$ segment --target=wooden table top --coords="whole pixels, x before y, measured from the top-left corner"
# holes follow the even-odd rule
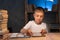
[[[50,33],[45,36],[47,37],[36,37],[24,38],[12,38],[8,40],[60,40],[60,33]]]

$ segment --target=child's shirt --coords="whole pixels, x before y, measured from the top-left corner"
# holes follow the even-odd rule
[[[41,32],[42,29],[46,29],[47,31],[47,27],[45,22],[44,24],[43,22],[40,24],[39,25],[34,22],[36,21],[29,21],[24,27],[24,29],[27,29],[25,30],[30,29],[33,33],[37,32]]]

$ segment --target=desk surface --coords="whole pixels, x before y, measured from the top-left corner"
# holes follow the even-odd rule
[[[60,33],[50,33],[45,36],[47,37],[36,37],[24,38],[13,38],[8,40],[60,40]]]

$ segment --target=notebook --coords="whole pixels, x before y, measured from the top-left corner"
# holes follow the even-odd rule
[[[30,36],[25,35],[21,33],[12,33],[10,37],[11,38],[29,38]]]

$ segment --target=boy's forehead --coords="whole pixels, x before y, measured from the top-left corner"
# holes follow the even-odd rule
[[[39,15],[43,15],[45,14],[41,11],[37,12],[37,10],[34,14]]]

